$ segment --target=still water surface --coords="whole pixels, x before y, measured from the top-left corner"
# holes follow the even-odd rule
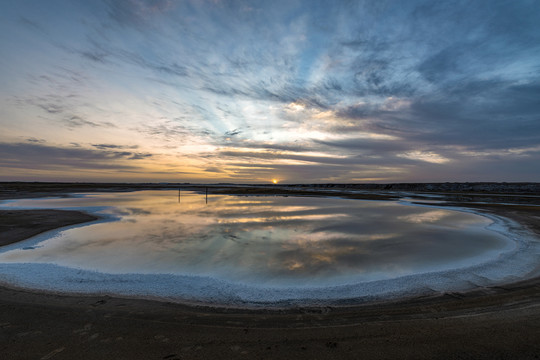
[[[84,209],[105,216],[107,220],[64,230],[39,243],[0,253],[0,263],[47,263],[108,273],[168,274],[206,276],[238,283],[271,286],[324,286],[395,278],[400,276],[454,268],[480,262],[508,249],[511,244],[505,237],[486,228],[492,221],[479,215],[437,208],[410,206],[395,202],[351,200],[338,198],[242,196],[211,195],[206,203],[204,195],[182,191],[180,199],[177,191],[136,191],[138,192],[81,194],[73,198],[52,198],[19,200],[7,203],[2,207]]]

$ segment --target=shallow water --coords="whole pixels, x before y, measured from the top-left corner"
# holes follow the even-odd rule
[[[83,194],[73,198],[51,198],[18,200],[2,204],[3,208],[46,208],[85,209],[107,217],[107,221],[78,226],[57,233],[36,244],[21,243],[19,248],[0,253],[0,263],[45,263],[112,274],[167,274],[205,277],[251,286],[288,287],[318,287],[366,282],[473,265],[495,257],[515,245],[503,235],[485,228],[493,221],[479,215],[443,209],[405,205],[397,202],[351,200],[334,198],[209,195],[207,203],[204,195],[182,191],[180,198],[177,191],[137,191],[139,192]]]

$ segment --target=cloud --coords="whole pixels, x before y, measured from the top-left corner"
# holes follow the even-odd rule
[[[110,7],[109,14],[112,19],[121,25],[128,26],[141,26],[147,23],[151,17],[163,13],[168,10],[173,6],[173,2],[169,0],[129,0],[125,1],[119,0],[108,0],[107,2]]]
[[[167,157],[169,169],[188,167],[187,173],[200,168],[201,178],[215,177],[220,180],[260,179],[281,173],[284,179],[317,179],[321,181],[402,180],[429,180],[435,178],[481,179],[480,168],[489,179],[497,173],[495,163],[533,180],[540,179],[540,170],[533,171],[540,141],[540,79],[537,74],[540,67],[540,15],[528,1],[452,2],[415,1],[339,2],[278,1],[273,3],[221,1],[105,0],[89,6],[72,6],[69,18],[54,3],[37,22],[27,4],[3,7],[7,17],[19,20],[2,24],[5,32],[18,35],[5,43],[6,66],[0,69],[8,101],[0,106],[6,133],[0,139],[5,145],[16,139],[42,139],[47,142],[24,141],[45,147],[44,152],[56,164],[69,158],[61,149],[78,149],[84,152],[70,154],[97,166],[108,159],[124,167],[159,154]],[[103,128],[103,137],[81,141],[80,131],[96,134]],[[148,152],[122,144],[130,137]],[[528,164],[528,170],[518,171],[513,164]],[[28,44],[24,37],[35,39],[38,31],[40,39]],[[55,133],[40,127],[53,125]],[[30,148],[21,147],[21,154],[30,153]],[[68,145],[72,141],[80,143],[78,147]]]
[[[50,103],[44,103],[36,105],[41,108],[45,111],[50,114],[55,114],[64,112],[64,110],[62,106],[58,104]]]
[[[95,62],[104,63],[106,58],[109,55],[106,53],[97,51],[89,50],[84,50],[79,53],[84,57],[90,60]]]
[[[199,143],[202,141],[208,141],[218,136],[214,132],[197,124],[193,124],[189,121],[187,125],[183,120],[170,120],[157,121],[142,125],[135,130],[140,133],[150,137],[151,138],[160,140],[167,144],[180,146],[189,142],[194,142]]]
[[[31,143],[42,144],[46,142],[47,141],[43,139],[39,139],[32,137],[31,138],[27,138],[26,141]]]
[[[213,167],[208,167],[205,169],[204,170],[205,172],[216,173],[224,173],[224,170],[215,166],[211,166]]]
[[[34,21],[24,16],[20,16],[19,18],[19,22],[20,24],[34,32],[36,32],[40,34],[46,33],[46,32],[45,28],[36,21]]]
[[[321,164],[347,164],[356,163],[358,160],[340,156],[341,157],[333,156],[320,156],[300,154],[277,151],[267,151],[259,152],[226,150],[218,152],[220,157],[225,157],[245,159],[271,160],[286,161],[294,161],[309,162]]]
[[[140,146],[136,145],[128,146],[112,144],[92,144],[92,146],[96,148],[101,150],[114,149],[136,149]]]
[[[247,140],[240,143],[236,148],[247,149],[259,149],[272,150],[294,152],[300,153],[309,151],[314,150],[310,147],[313,145],[309,142],[289,142],[281,141],[276,143],[260,141]],[[225,146],[230,145],[228,142],[222,145]]]
[[[409,144],[403,141],[399,141],[372,139],[362,137],[357,138],[347,138],[336,140],[314,140],[316,143],[327,146],[331,148],[338,148],[353,151],[360,151],[365,153],[378,154],[383,154],[404,151],[415,147],[415,144]]]
[[[127,160],[137,160],[152,157],[152,154],[126,151],[85,149],[78,147],[62,147],[42,144],[42,143],[31,142],[29,143],[0,143],[0,150],[3,156],[0,162],[0,166],[8,168],[53,169],[57,169],[61,168],[68,169],[116,169],[121,170],[138,168]]]
[[[228,136],[234,136],[240,134],[242,131],[238,129],[233,129],[235,130],[232,130],[225,132],[225,135]]]
[[[105,122],[99,123],[87,120],[80,116],[76,115],[71,115],[60,120],[69,128],[76,128],[85,126],[96,127],[115,127],[115,125],[109,122]]]
[[[127,152],[125,153],[130,155],[127,157],[126,158],[130,160],[135,160],[146,159],[154,156],[153,154],[147,153],[129,153]]]

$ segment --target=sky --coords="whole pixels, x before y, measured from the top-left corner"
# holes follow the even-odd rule
[[[269,183],[273,178],[282,183],[357,183],[486,181],[540,181],[540,3],[536,1],[420,1],[347,1],[105,0],[41,1],[0,1],[0,181],[200,182]]]

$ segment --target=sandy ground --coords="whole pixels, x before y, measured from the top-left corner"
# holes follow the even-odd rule
[[[478,289],[462,293],[446,293],[433,296],[351,307],[300,308],[285,310],[248,310],[208,308],[142,300],[94,296],[71,296],[0,287],[0,352],[2,359],[198,359],[221,358],[270,359],[386,359],[390,358],[409,359],[445,358],[450,359],[540,359],[540,279],[534,278],[526,281]],[[84,221],[84,214],[73,212],[67,218],[48,210],[38,214],[27,211],[16,214],[0,213],[1,240],[6,243],[34,235],[37,230],[25,224],[33,222],[48,224],[40,231]],[[454,204],[506,216],[521,223],[540,237],[540,207],[525,205],[498,205],[462,201]]]
[[[67,226],[97,220],[97,217],[76,211],[56,210],[20,210],[14,211],[4,210],[0,210],[0,246],[6,245],[26,239],[30,237],[46,231],[58,228],[60,226]]]

